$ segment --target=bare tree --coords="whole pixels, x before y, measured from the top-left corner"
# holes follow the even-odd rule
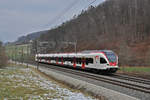
[[[6,66],[7,62],[7,58],[5,54],[5,50],[3,46],[2,47],[2,42],[0,42],[0,67],[2,67]]]
[[[40,40],[43,41],[53,41],[57,44],[53,50],[61,52],[63,51],[74,51],[74,48],[73,48],[69,46],[64,50],[62,45],[61,41],[73,41],[78,40],[78,44],[77,46],[79,51],[87,49],[110,49],[114,50],[118,53],[125,56],[125,59],[122,59],[121,62],[125,62],[130,65],[132,61],[139,62],[137,57],[140,50],[141,50],[140,46],[143,42],[148,44],[146,46],[150,45],[146,42],[150,39],[149,37],[150,35],[150,22],[149,24],[150,12],[149,10],[150,6],[150,0],[107,0],[95,8],[91,6],[87,11],[82,11],[82,13],[69,21],[68,21],[64,23],[60,26],[54,29],[48,31],[48,33],[46,34],[41,35]],[[147,57],[145,57],[141,59],[143,60],[143,61],[147,59]],[[140,52],[141,54],[142,56],[142,52]],[[137,47],[135,46],[140,45]]]

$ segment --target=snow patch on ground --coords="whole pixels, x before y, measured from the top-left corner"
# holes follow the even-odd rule
[[[48,99],[53,100],[93,100],[93,98],[89,96],[85,96],[84,94],[79,92],[75,92],[66,88],[63,87],[56,83],[57,82],[51,81],[41,76],[37,73],[33,71],[29,68],[10,68],[9,66],[9,69],[0,70],[0,79],[5,79],[10,81],[7,81],[3,84],[7,85],[5,86],[10,85],[9,89],[10,88],[15,89],[21,88],[30,90],[25,92],[23,97],[19,96],[14,97],[16,98],[20,98],[19,100],[26,98],[29,100],[37,99],[42,100]],[[5,91],[5,87],[1,87],[0,87],[1,88],[0,90]],[[5,97],[6,100],[7,100],[8,97]],[[5,70],[9,70],[10,71],[5,71]],[[11,95],[11,94],[12,93],[8,94]],[[3,88],[3,90],[1,89]]]

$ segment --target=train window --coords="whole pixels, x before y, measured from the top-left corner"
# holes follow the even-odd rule
[[[73,58],[70,58],[71,63],[73,63]]]
[[[64,59],[63,57],[63,61],[67,61],[67,60],[66,56]]]
[[[73,62],[73,58],[65,57],[67,58],[63,58],[64,61],[68,61]]]
[[[100,58],[100,63],[103,64],[107,63],[107,62],[104,58]]]
[[[89,61],[88,59],[90,58],[86,58],[85,61],[86,65],[88,65]]]
[[[69,61],[69,58],[67,58],[67,61]]]
[[[81,58],[76,58],[76,60],[77,64],[81,64],[82,62]]]
[[[53,60],[55,60],[55,57],[52,57]]]
[[[89,63],[93,64],[93,58],[86,58],[86,65],[90,64]]]
[[[67,61],[67,58],[65,56],[64,61]]]
[[[60,63],[62,61],[60,57],[59,56],[58,60]]]
[[[72,62],[72,58],[70,58],[71,64]]]
[[[44,57],[41,57],[41,59],[44,59]]]
[[[76,58],[76,62],[78,65],[78,58]]]
[[[54,60],[54,57],[50,57],[51,60]]]
[[[74,59],[75,58],[71,58],[71,63],[73,63]]]
[[[88,58],[88,63],[92,63],[93,65],[93,58]]]
[[[82,62],[82,59],[80,57],[79,59],[79,64],[83,63]]]
[[[89,63],[87,59],[86,60],[85,62],[87,66]]]

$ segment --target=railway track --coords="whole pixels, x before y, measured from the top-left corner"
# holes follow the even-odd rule
[[[144,79],[140,78],[127,75],[117,74],[113,74],[113,76],[112,77],[121,79],[135,82],[140,83],[141,83],[145,84],[150,85],[150,80],[146,79]]]
[[[74,74],[82,77],[89,78],[95,80],[104,82],[115,85],[127,88],[138,91],[146,93],[149,93],[150,95],[150,85],[141,84],[141,85],[134,83],[136,82],[131,82],[122,80],[118,80],[118,78],[114,78],[107,76],[94,74],[81,71],[74,70],[60,67],[45,65],[46,64],[41,64],[44,65],[46,67],[56,70],[58,70],[59,67],[59,71],[62,71],[68,73]]]
[[[150,83],[149,85],[150,80],[143,79],[134,77],[132,77],[124,75],[114,74],[112,78],[112,76],[101,75],[90,73],[89,73],[82,71],[73,70],[71,69],[58,66],[57,67],[55,66],[51,66],[47,64],[41,64],[39,65],[43,66],[47,68],[50,68],[56,70],[57,70],[68,73],[77,75],[83,77],[95,80],[104,82],[115,85],[130,89],[138,91],[145,93],[146,93],[150,94]],[[35,61],[34,64],[36,64]]]

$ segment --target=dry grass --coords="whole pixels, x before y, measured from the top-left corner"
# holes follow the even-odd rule
[[[85,95],[81,94],[79,90],[73,89],[70,88],[63,84],[58,82],[43,74],[36,70],[37,69],[26,68],[26,66],[22,66],[16,67],[16,65],[14,64],[9,64],[9,65],[14,67],[9,67],[5,69],[1,69],[0,72],[0,99],[16,100],[20,99],[27,100],[29,99],[34,100],[39,100],[44,99],[42,100],[53,99],[59,99],[64,100],[65,98],[69,98],[70,96],[79,95],[92,99],[93,98],[88,95]]]
[[[39,74],[43,77],[45,77],[45,78],[50,80],[51,81],[55,82],[61,86],[61,87],[66,88],[72,91],[73,92],[75,92],[80,93],[80,92],[87,96],[95,97],[93,99],[95,98],[99,100],[107,100],[104,96],[96,95],[92,92],[90,91],[88,91],[84,88],[82,88],[76,87],[71,84],[69,84],[63,81],[58,80],[44,73],[39,71],[39,70],[32,68],[35,72]]]

